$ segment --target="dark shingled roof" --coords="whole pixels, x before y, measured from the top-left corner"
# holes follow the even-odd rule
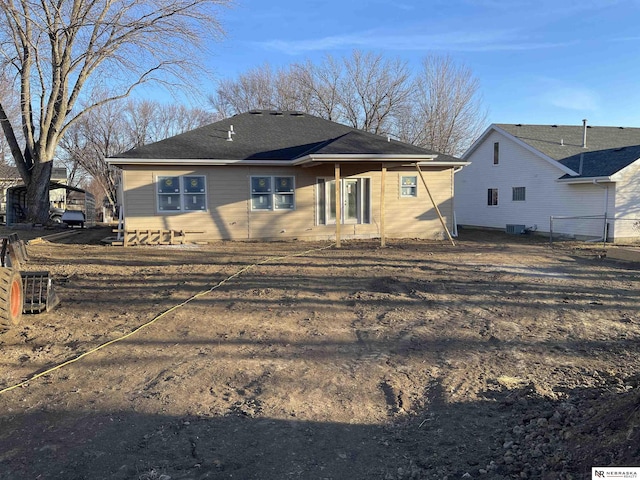
[[[640,128],[614,127],[587,127],[586,140],[586,148],[583,147],[584,126],[495,124],[500,128],[544,154],[576,172],[580,173],[579,177],[567,175],[560,178],[601,177],[608,177],[628,166],[640,158]]]
[[[138,147],[116,156],[117,158],[146,159],[204,160],[208,159],[227,160],[257,160],[286,161],[293,160],[312,154],[349,155],[354,154],[391,155],[418,155],[431,156],[438,155],[437,161],[459,162],[459,159],[408,144],[369,133],[307,114],[289,111],[251,111],[153,143]],[[227,135],[233,125],[232,141],[228,141]]]

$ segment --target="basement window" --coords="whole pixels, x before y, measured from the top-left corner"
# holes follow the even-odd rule
[[[295,209],[295,184],[293,176],[252,176],[250,179],[251,193],[251,211],[290,210]]]
[[[207,207],[206,192],[206,177],[202,175],[185,175],[181,176],[157,176],[157,202],[159,212],[171,212],[206,211]]]

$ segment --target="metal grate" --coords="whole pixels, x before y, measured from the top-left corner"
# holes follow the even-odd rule
[[[49,272],[21,272],[24,296],[23,313],[39,313],[45,310],[49,311],[59,303],[59,299],[53,288],[52,280],[50,276]]]
[[[506,227],[506,233],[509,234],[524,234],[525,232],[526,227],[525,225],[517,224],[507,224]]]

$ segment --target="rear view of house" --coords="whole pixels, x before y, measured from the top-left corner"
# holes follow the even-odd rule
[[[456,212],[458,224],[503,229],[517,234],[524,229],[586,239],[600,239],[605,237],[611,241],[626,241],[640,239],[640,128],[588,127],[585,120],[582,125],[570,126],[492,124],[462,157],[472,163],[456,175]]]
[[[184,234],[195,240],[307,239],[314,240],[349,238],[443,238],[453,227],[453,176],[456,168],[467,164],[461,160],[302,113],[260,110],[245,113],[151,144],[134,149],[106,160],[122,170],[122,207],[127,238],[136,243],[135,232],[162,232],[166,235]]]

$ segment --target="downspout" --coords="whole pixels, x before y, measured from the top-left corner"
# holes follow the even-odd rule
[[[603,185],[599,183],[597,179],[593,179],[592,182],[593,184],[602,188],[605,190],[604,195],[604,215],[603,236],[602,241],[606,243],[607,239],[607,214],[608,210],[609,190],[608,186]]]
[[[464,168],[463,166],[453,167],[453,173],[451,177],[451,182],[452,200],[453,206],[452,204],[453,216],[453,230],[451,233],[452,236],[456,238],[458,237],[457,221],[455,207],[455,174],[460,171]]]

